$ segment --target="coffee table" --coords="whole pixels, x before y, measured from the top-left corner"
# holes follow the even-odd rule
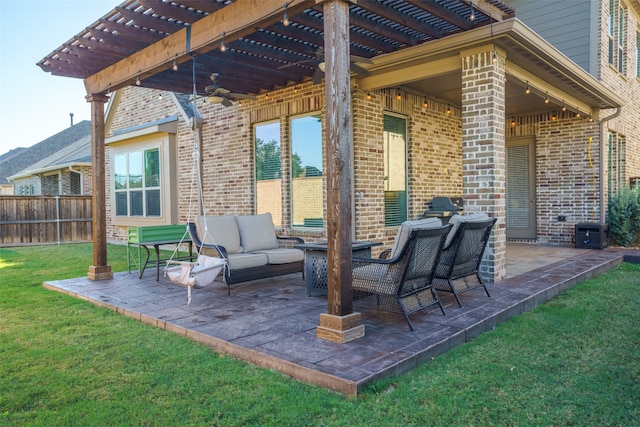
[[[294,246],[298,249],[304,250],[305,254],[304,263],[304,269],[307,291],[308,295],[328,295],[327,254],[327,242],[314,242]],[[352,257],[358,257],[371,258],[371,247],[383,245],[379,242],[359,241],[354,241],[352,244]]]

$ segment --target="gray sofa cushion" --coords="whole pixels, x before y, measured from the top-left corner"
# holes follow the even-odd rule
[[[233,215],[226,215],[222,216],[197,216],[197,231],[204,244],[217,245],[223,246],[227,250],[228,254],[234,254],[243,252],[240,241],[240,236],[236,220]],[[207,232],[205,236],[205,223]]]
[[[251,252],[261,250],[273,249],[278,248],[278,244],[271,214],[267,213],[258,215],[237,216],[236,220],[240,236],[242,246],[245,252]]]
[[[284,264],[301,261],[304,259],[304,253],[302,250],[291,248],[278,248],[274,249],[256,251],[253,253],[258,253],[267,255],[269,264]]]
[[[246,268],[262,266],[268,264],[268,258],[266,254],[250,253],[241,253],[229,255],[228,262],[229,269],[232,271]]]

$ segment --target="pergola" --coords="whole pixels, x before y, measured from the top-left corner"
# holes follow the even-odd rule
[[[434,45],[433,58],[437,61],[438,49],[444,49],[448,39],[468,33],[466,43],[470,46],[480,38],[493,44],[495,50],[527,52],[541,70],[545,68],[549,78],[556,79],[560,88],[574,94],[574,104],[586,114],[593,109],[615,107],[617,100],[596,91],[594,80],[576,71],[576,75],[553,69],[549,62],[535,57],[535,46],[521,47],[527,44],[526,33],[521,40],[499,37],[513,30],[513,24],[505,25],[514,15],[514,10],[499,0],[174,0],[126,0],[37,63],[45,71],[57,75],[83,79],[92,108],[94,265],[89,268],[88,277],[95,279],[110,278],[112,274],[106,258],[105,151],[104,106],[110,92],[129,85],[191,94],[194,84],[200,92],[211,83],[210,74],[216,71],[221,77],[221,84],[232,92],[256,95],[311,80],[320,63],[324,64],[326,97],[327,189],[328,281],[329,285],[328,314],[321,317],[318,335],[340,342],[357,337],[362,333],[358,313],[353,313],[351,298],[351,121],[351,55],[369,59],[372,64],[360,64],[368,71],[359,78],[360,87],[374,89],[389,86],[403,74],[414,72],[409,54],[402,60],[402,52],[423,45]],[[441,99],[459,100],[459,89],[432,84]],[[527,79],[527,72],[515,67],[520,79]],[[510,102],[512,108],[522,108],[514,97]]]

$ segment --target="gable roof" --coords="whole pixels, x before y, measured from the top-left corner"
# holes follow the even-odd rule
[[[55,153],[49,156],[19,172],[9,177],[10,181],[16,179],[65,168],[70,168],[76,166],[91,166],[91,135],[88,135],[72,143]]]
[[[5,161],[9,159],[27,149],[28,148],[22,147],[17,147],[1,155],[0,156],[0,164]]]
[[[34,165],[56,155],[60,151],[80,140],[89,136],[89,148],[90,146],[91,122],[86,120],[78,123],[36,144],[0,161],[0,182],[7,183],[9,178],[26,169],[30,169]],[[89,152],[87,161],[91,161]],[[87,158],[86,153],[82,157]]]

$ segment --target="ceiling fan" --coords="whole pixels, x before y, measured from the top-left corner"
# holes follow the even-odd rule
[[[315,53],[316,58],[299,61],[284,65],[277,69],[281,69],[300,64],[311,62],[316,62],[317,64],[313,77],[313,83],[317,84],[321,82],[325,72],[324,49],[320,48]],[[352,55],[350,55],[350,70],[354,73],[360,76],[365,77],[372,74],[367,70],[356,63],[371,64],[373,63],[369,58]]]
[[[221,76],[217,73],[213,73],[209,76],[213,83],[213,84],[205,87],[205,89],[207,100],[210,104],[221,104],[226,107],[233,105],[232,100],[242,99],[255,100],[255,96],[246,94],[234,93],[229,90],[222,87],[218,84],[218,80]]]

